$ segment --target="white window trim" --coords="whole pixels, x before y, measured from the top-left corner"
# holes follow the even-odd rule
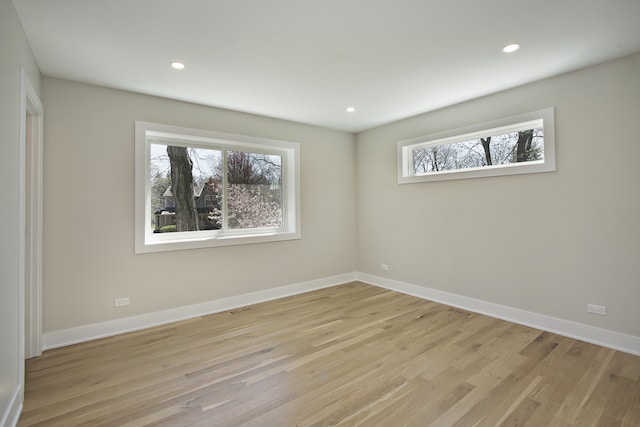
[[[135,254],[190,249],[301,239],[300,225],[301,221],[300,204],[300,147],[298,143],[261,138],[197,129],[146,122],[135,121]],[[154,138],[165,141],[175,139],[175,145],[199,146],[211,149],[234,149],[243,150],[250,149],[264,154],[274,153],[282,156],[283,166],[282,182],[283,186],[283,227],[279,229],[230,230],[225,232],[217,230],[165,233],[155,234],[151,232],[150,213],[150,141]]]
[[[545,172],[555,171],[555,156],[554,107],[541,110],[443,132],[414,138],[397,142],[397,174],[398,184],[414,183],[496,176]],[[465,141],[502,133],[514,132],[519,130],[530,129],[542,120],[544,136],[544,160],[464,169],[441,171],[417,175],[412,172],[410,154],[413,149],[420,147]]]

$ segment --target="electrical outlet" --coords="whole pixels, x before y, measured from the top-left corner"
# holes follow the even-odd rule
[[[126,298],[118,298],[114,300],[114,306],[116,307],[120,307],[125,306],[130,304],[130,300],[129,297],[124,297]]]
[[[587,304],[587,312],[599,315],[601,315],[605,316],[606,314],[606,306],[597,305],[593,304]]]
[[[381,270],[386,271],[390,270],[389,269],[389,266],[386,264],[381,264]]]

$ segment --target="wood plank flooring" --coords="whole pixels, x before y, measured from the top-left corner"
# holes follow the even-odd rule
[[[244,308],[45,352],[41,357],[27,361],[25,405],[18,426],[332,426],[640,426],[640,357],[355,282]]]

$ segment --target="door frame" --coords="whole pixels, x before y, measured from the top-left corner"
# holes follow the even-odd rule
[[[24,374],[24,359],[41,355],[43,346],[42,337],[42,288],[43,248],[42,244],[43,202],[43,107],[38,95],[25,70],[21,67],[20,72],[19,151],[19,282],[18,320],[19,325],[18,338],[19,360],[22,365],[21,370]],[[24,375],[22,375],[21,388],[24,393]]]

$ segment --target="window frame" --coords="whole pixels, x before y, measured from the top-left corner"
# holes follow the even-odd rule
[[[135,121],[135,254],[259,243],[301,239],[300,220],[300,144],[293,142],[268,139],[207,130],[183,127],[140,121]],[[274,154],[282,157],[282,199],[283,225],[279,228],[265,228],[221,230],[207,230],[153,234],[151,227],[150,145],[156,143],[221,150],[223,169],[226,169],[226,156],[228,151],[241,151],[259,154]],[[222,210],[226,213],[226,197],[223,196]]]
[[[534,173],[555,171],[555,138],[554,107],[540,110],[456,129],[400,141],[397,142],[397,176],[398,184],[402,184],[497,176]],[[522,130],[538,123],[542,123],[544,137],[543,142],[543,160],[461,169],[432,172],[421,174],[415,174],[412,170],[412,150],[438,145],[450,144]]]

